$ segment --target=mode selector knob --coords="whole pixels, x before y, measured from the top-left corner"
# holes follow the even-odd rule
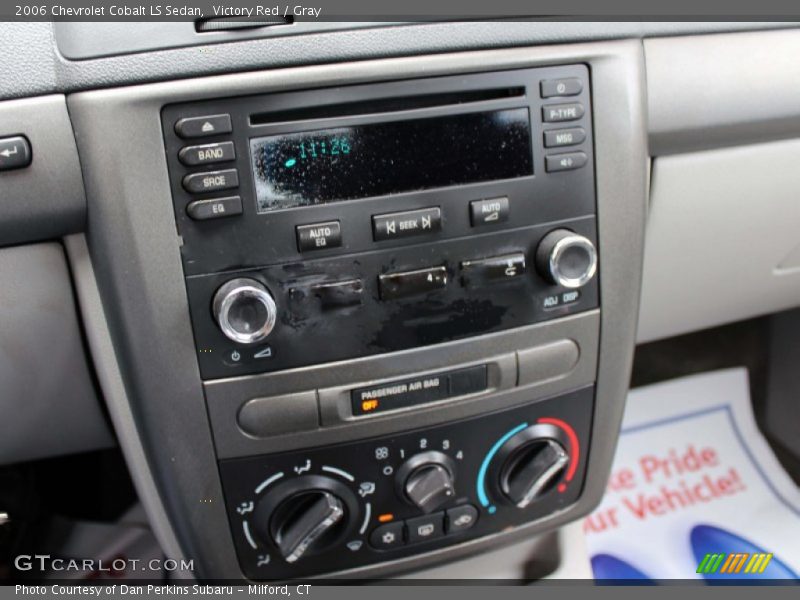
[[[537,270],[546,279],[554,284],[569,288],[579,288],[589,282],[595,274],[597,267],[597,251],[590,239],[566,229],[557,229],[547,234],[540,243],[537,249],[535,259]]]
[[[403,498],[426,513],[432,512],[455,496],[455,472],[453,460],[442,452],[431,451],[416,455],[403,464],[398,472],[398,478],[399,492]]]
[[[246,278],[238,278],[227,282],[218,289],[213,300],[212,310],[219,327],[225,336],[235,342],[243,344],[252,344],[263,340],[269,335],[275,326],[277,315],[277,308],[274,300],[264,285],[254,279]]]

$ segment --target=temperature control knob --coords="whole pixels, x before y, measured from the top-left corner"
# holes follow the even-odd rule
[[[561,429],[549,424],[538,424],[527,427],[512,437],[503,445],[498,453],[498,468],[496,474],[500,496],[513,505],[523,509],[553,489],[565,473],[569,464],[570,456],[566,449],[568,443]]]
[[[213,313],[221,330],[226,337],[235,342],[245,344],[256,343],[266,338],[274,328],[277,316],[277,308],[274,300],[265,287],[258,281],[248,278],[238,278],[227,282],[218,289],[214,297],[212,307]]]
[[[597,253],[594,245],[588,238],[565,229],[560,229],[549,232],[542,240],[537,249],[535,259],[537,269],[544,278],[554,284],[569,288],[579,288],[589,282],[595,274],[597,267]]]
[[[407,461],[398,471],[398,479],[399,491],[405,500],[416,506],[426,513],[432,512],[454,497],[455,493],[455,471],[452,459],[443,453],[435,451],[431,451],[416,455]]]

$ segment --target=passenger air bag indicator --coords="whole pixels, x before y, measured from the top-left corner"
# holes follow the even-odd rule
[[[376,386],[352,390],[351,399],[353,415],[360,416],[402,408],[482,391],[487,388],[487,368],[485,364],[460,370],[426,375],[408,379],[389,382]]]

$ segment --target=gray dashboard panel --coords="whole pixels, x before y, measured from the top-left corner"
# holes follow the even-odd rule
[[[796,59],[800,51],[800,30],[787,30],[768,34],[748,33],[644,40],[647,73],[650,152],[656,156],[800,136],[800,62]]]
[[[511,20],[429,23],[304,35],[199,46],[72,62],[58,51],[52,24],[47,22],[25,23],[13,22],[0,24],[0,71],[5,75],[0,81],[0,98],[11,98],[59,92],[65,92],[238,71],[370,59],[397,56],[575,42],[783,28],[797,26],[790,22],[643,22],[634,20],[618,22],[595,21],[583,22],[538,19],[527,21]]]
[[[86,204],[78,155],[64,96],[55,95],[35,98],[0,102],[0,138],[24,134],[32,148],[32,162],[29,167],[0,172],[0,246],[55,238],[83,230],[86,216]]]
[[[8,464],[114,446],[115,442],[110,432],[92,381],[72,294],[68,268],[63,249],[58,242],[0,249],[0,305],[3,311],[0,330],[0,464]]]
[[[536,524],[483,540],[358,572],[358,576],[374,576],[472,553],[499,543],[520,539],[586,514],[601,498],[610,466],[627,388],[635,334],[646,199],[646,143],[643,56],[639,41],[462,53],[248,73],[77,94],[69,98],[90,204],[88,238],[90,253],[116,353],[97,357],[98,362],[116,360],[126,367],[122,373],[150,468],[185,555],[196,560],[200,575],[239,578],[227,522],[189,320],[177,237],[172,210],[159,116],[162,104],[196,99],[392,79],[582,62],[591,66],[595,104],[595,126],[600,254],[604,262],[600,344],[594,440],[589,458],[590,477],[581,502]],[[130,153],[131,145],[151,151]]]

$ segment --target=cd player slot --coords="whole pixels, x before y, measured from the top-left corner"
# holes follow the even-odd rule
[[[410,110],[462,105],[490,101],[525,97],[525,86],[471,90],[443,93],[372,99],[368,101],[359,101],[318,106],[311,106],[274,111],[259,112],[250,116],[250,125],[259,125],[351,116],[366,114],[378,114]]]

